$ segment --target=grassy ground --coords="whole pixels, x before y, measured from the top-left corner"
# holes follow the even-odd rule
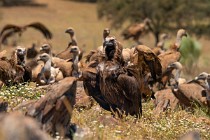
[[[82,137],[82,139],[147,139],[160,139],[164,140],[171,139],[175,139],[186,132],[192,130],[196,130],[200,132],[202,139],[210,139],[210,120],[201,109],[197,109],[193,114],[188,112],[182,111],[173,112],[169,111],[159,116],[154,116],[152,109],[154,105],[150,102],[143,104],[143,117],[139,120],[136,121],[134,118],[129,116],[122,120],[112,118],[110,113],[103,110],[96,104],[91,109],[85,110],[74,110],[72,121],[87,131],[86,137],[79,136],[74,136],[78,139]],[[0,10],[2,17],[0,21],[0,28],[8,23],[20,25],[31,23],[29,22],[39,21],[47,25],[54,35],[54,37],[51,41],[56,52],[60,51],[67,46],[69,37],[64,32],[67,27],[71,26],[75,28],[78,42],[80,47],[87,51],[101,45],[102,41],[102,32],[105,27],[109,27],[109,23],[104,20],[97,20],[96,5],[87,3],[80,3],[62,0],[36,0],[41,3],[48,3],[47,7],[20,7],[0,8]],[[44,93],[37,91],[35,95],[32,87],[22,85],[17,89],[14,87],[10,89],[6,88],[1,91],[0,97],[10,102],[10,107],[12,108],[20,102],[27,100],[40,98],[39,97]],[[209,72],[210,68],[208,67],[210,63],[209,48],[209,40],[205,38],[201,38],[200,41],[203,47],[202,50],[202,55],[199,62],[199,72],[204,71]],[[31,43],[39,41],[40,43],[44,42],[42,35],[31,29],[24,34],[19,40],[19,44],[27,47],[31,45]],[[125,42],[120,35],[120,30],[111,30],[112,33],[123,43],[125,47],[131,46],[133,42],[130,40]],[[153,46],[154,42],[153,38],[149,35],[144,37],[143,42],[149,46]],[[13,49],[4,47],[9,51]]]
[[[109,140],[114,139],[119,140],[123,139],[128,140],[134,140],[157,139],[155,140],[163,139],[161,140],[176,139],[182,135],[190,131],[195,131],[199,132],[202,140],[208,140],[210,137],[210,116],[207,115],[205,108],[199,108],[195,109],[194,113],[184,111],[180,109],[173,111],[170,110],[159,115],[153,113],[154,106],[152,101],[149,102],[143,103],[143,115],[140,119],[136,119],[131,116],[124,117],[123,119],[113,118],[110,112],[103,110],[96,102],[92,107],[88,109],[76,108],[73,112],[73,116],[71,122],[77,124],[80,129],[78,133],[75,134],[75,139],[90,140]],[[38,99],[45,94],[44,91],[38,90],[34,90],[34,87],[30,85],[21,85],[13,86],[9,88],[4,87],[0,93],[0,99],[2,99],[9,102],[9,110],[7,111],[12,111],[14,107],[23,102],[35,99]]]

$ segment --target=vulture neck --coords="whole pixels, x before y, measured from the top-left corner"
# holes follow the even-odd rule
[[[51,68],[51,59],[48,60],[48,61],[44,63],[44,72],[49,72],[50,74]]]
[[[74,35],[70,35],[71,41],[71,45],[73,46],[77,46],[77,40],[75,35],[73,34]]]
[[[183,38],[178,36],[176,39],[175,45],[177,50],[180,48],[182,40],[182,39]]]
[[[175,74],[175,81],[178,82],[181,74],[181,69],[176,69]]]
[[[73,57],[73,69],[77,71],[78,73],[78,66],[79,58],[78,54],[74,54]]]

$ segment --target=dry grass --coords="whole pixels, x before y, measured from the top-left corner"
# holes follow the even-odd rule
[[[112,118],[110,113],[100,109],[98,105],[95,106],[89,110],[83,110],[79,111],[74,109],[74,114],[72,120],[75,123],[89,131],[89,133],[84,136],[79,138],[86,139],[117,139],[134,140],[139,139],[137,140],[154,139],[160,140],[176,139],[182,135],[189,131],[198,131],[201,135],[201,139],[206,140],[210,138],[210,132],[209,134],[210,129],[209,124],[210,126],[210,121],[203,111],[196,109],[196,112],[193,114],[189,112],[182,111],[178,111],[174,112],[173,111],[169,111],[160,115],[156,116],[153,113],[153,106],[152,102],[148,102],[143,104],[143,115],[141,119],[137,120],[133,117],[129,116],[121,120]]]

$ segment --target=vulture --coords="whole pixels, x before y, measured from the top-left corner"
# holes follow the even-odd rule
[[[174,85],[180,84],[179,81],[180,77],[179,79],[182,69],[182,64],[179,62],[175,62],[173,63],[172,63],[168,66],[166,70],[162,75],[160,85],[162,87],[158,87],[161,89],[165,88],[165,87],[168,82],[170,86],[172,85],[176,86]],[[170,79],[171,80],[172,79],[176,80],[174,82],[176,83],[171,83]]]
[[[26,106],[26,115],[29,116],[36,118],[42,125],[42,129],[51,134],[54,136],[56,135],[56,132],[59,132],[59,135],[63,136],[63,137],[69,133],[69,127],[71,119],[73,108],[75,104],[75,100],[77,83],[76,78],[72,77],[66,77],[60,81],[51,85],[49,85],[47,90],[45,96],[34,102]]]
[[[31,23],[24,26],[20,26],[11,24],[9,24],[3,27],[3,28],[0,33],[0,40],[1,38],[0,43],[6,45],[7,45],[7,38],[12,36],[13,35],[17,33],[20,35],[22,35],[23,32],[26,31],[27,28],[33,28],[39,31],[43,34],[46,39],[50,39],[52,38],[52,34],[46,26],[39,22],[33,22],[35,23]]]
[[[24,70],[23,81],[24,82],[30,82],[32,79],[32,71],[30,67],[25,65],[26,50],[26,49],[19,46],[18,46],[16,50],[15,49],[15,53],[17,57],[17,65],[22,66]]]
[[[178,85],[178,87],[174,89],[173,88],[174,95],[178,98],[180,102],[183,107],[194,107],[196,106],[195,103],[199,103],[197,104],[201,106],[206,106],[208,105],[207,100],[207,95],[208,83],[207,79],[209,75],[208,73],[204,72],[200,73],[195,79],[186,83]]]
[[[180,75],[182,67],[181,63],[177,62],[173,62],[175,63],[170,64],[167,69],[165,73],[163,73],[163,75],[161,79],[161,81],[163,85],[164,86],[160,88],[161,90],[155,92],[154,96],[155,98],[154,102],[155,104],[154,114],[158,114],[166,110],[170,107],[173,111],[176,108],[179,103],[179,101],[175,95],[174,96],[173,89],[178,87],[178,85],[182,84],[179,80]],[[166,87],[165,87],[167,82],[171,83],[170,84],[170,86]],[[170,81],[173,80],[173,83]]]
[[[155,105],[154,114],[159,115],[159,113],[166,111],[169,108],[173,109],[172,110],[176,109],[179,103],[179,101],[174,94],[171,88],[167,88],[167,89],[160,90],[156,92],[155,91],[154,97],[155,97],[154,101]]]
[[[187,34],[185,30],[183,29],[179,29],[177,33],[177,35],[175,44],[170,46],[169,50],[165,51],[167,52],[161,53],[159,56],[158,54],[158,58],[161,60],[162,70],[163,74],[165,72],[169,64],[170,64],[174,62],[179,61],[181,57],[181,53],[179,51],[179,47],[180,49],[182,39],[184,36],[187,37]]]
[[[101,46],[100,46],[95,50],[91,50],[90,52],[86,57],[86,61],[85,62],[87,63],[92,61],[98,59],[98,56],[103,55],[104,55],[104,49],[102,44]],[[103,31],[103,41],[105,41],[105,38],[109,36],[110,34],[110,29],[109,28],[105,28]]]
[[[169,35],[164,33],[160,35],[160,39],[158,43],[156,44],[158,45],[151,50],[157,55],[159,55],[164,52],[165,52],[164,48],[165,42],[169,37]]]
[[[23,81],[23,76],[25,71],[23,67],[22,66],[17,64],[17,57],[16,52],[15,50],[12,54],[11,59],[9,59],[5,57],[4,56],[0,58],[0,80],[5,84],[8,86],[15,83]]]
[[[44,44],[40,47],[40,53],[46,53],[50,55],[51,56],[53,56],[52,50],[52,46],[48,43]]]
[[[151,20],[147,18],[141,23],[136,23],[129,26],[122,32],[122,35],[126,41],[127,39],[132,38],[133,38],[134,41],[138,43],[136,44],[142,44],[139,40],[140,37],[148,32],[150,27]]]
[[[63,75],[61,71],[60,72],[59,68],[55,68],[51,66],[52,64],[51,56],[49,54],[45,53],[44,53],[42,54],[41,54],[37,60],[38,61],[43,61],[44,63],[44,65],[41,70],[37,77],[37,84],[42,85],[52,84],[53,83],[62,79],[63,79]]]
[[[155,54],[146,46],[140,45],[135,48],[135,57],[132,61],[132,64],[126,67],[123,67],[123,63],[122,52],[123,48],[121,43],[117,41],[115,37],[111,36],[107,36],[103,44],[105,56],[101,61],[94,61],[89,63],[87,68],[83,69],[82,75],[84,87],[87,94],[93,97],[99,104],[103,108],[107,110],[116,112],[120,116],[121,113],[133,115],[139,117],[142,113],[141,98],[141,94],[147,89],[149,89],[145,85],[144,80],[145,82],[144,76],[149,73],[151,74],[154,79],[155,79],[161,75],[161,66],[159,60]]]
[[[27,49],[26,57],[27,59],[31,59],[35,58],[38,54],[39,53],[37,49],[36,50],[36,45],[34,42],[31,47]]]
[[[79,57],[80,50],[78,46],[72,46],[68,52],[72,54],[72,58],[67,60],[61,59],[56,57],[52,57],[52,61],[54,65],[54,67],[59,68],[62,72],[64,77],[72,76],[76,77],[80,77],[81,76],[80,69],[81,68],[83,67],[81,63],[80,61],[79,63],[79,59],[80,55]]]
[[[42,131],[40,125],[37,121],[30,117],[25,116],[18,112],[13,112],[11,113],[1,113],[0,116],[0,124],[1,122],[0,130],[1,136],[0,134],[0,139],[3,140],[15,140],[13,139],[20,140],[53,140],[46,132]]]
[[[67,33],[71,36],[70,37],[71,41],[69,42],[67,48],[61,52],[56,55],[55,56],[59,58],[67,60],[67,59],[71,59],[72,57],[72,55],[69,51],[72,45],[73,46],[77,46],[77,42],[74,29],[71,27],[70,27],[64,32]],[[79,54],[79,61],[81,60],[83,55],[83,51],[80,51]]]

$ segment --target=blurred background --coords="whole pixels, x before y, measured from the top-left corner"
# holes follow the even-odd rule
[[[151,21],[151,26],[149,31],[140,38],[142,43],[150,47],[155,47],[162,33],[167,33],[170,37],[163,47],[168,48],[171,44],[175,42],[176,33],[179,28],[183,28],[187,30],[189,37],[183,39],[181,50],[182,56],[183,56],[181,61],[184,66],[183,75],[187,78],[191,78],[203,71],[209,72],[210,68],[210,49],[209,45],[210,29],[210,0],[140,0],[0,0],[0,30],[7,24],[24,25],[34,22],[40,22],[47,26],[53,34],[53,39],[49,41],[53,44],[54,52],[59,52],[67,47],[69,38],[68,34],[65,34],[65,30],[69,27],[73,27],[75,30],[78,43],[80,47],[88,53],[90,49],[94,49],[102,44],[102,35],[103,29],[107,27],[111,29],[111,34],[117,37],[118,40],[123,43],[124,48],[130,47],[136,43],[133,39],[123,40],[122,32],[130,25],[134,23],[141,23],[145,18],[149,18]],[[15,41],[19,45],[27,47],[31,47],[32,43],[42,44],[42,43],[47,41],[43,39],[43,35],[33,29],[29,29],[20,37],[17,35],[10,38],[8,45],[1,46],[1,50],[7,49],[9,53],[13,48],[11,44]]]

